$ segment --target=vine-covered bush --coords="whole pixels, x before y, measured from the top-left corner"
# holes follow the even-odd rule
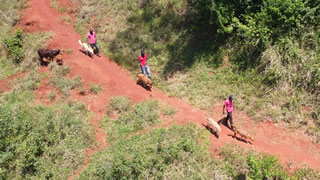
[[[9,52],[9,56],[11,56],[12,57],[14,62],[18,64],[19,63],[23,60],[24,56],[24,51],[22,47],[23,43],[23,31],[21,30],[16,30],[12,37],[10,36],[4,39],[4,43],[7,47]]]

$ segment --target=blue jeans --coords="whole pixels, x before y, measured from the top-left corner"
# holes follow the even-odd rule
[[[93,44],[90,44],[91,47],[94,51],[94,53],[99,54],[99,50],[97,44],[97,42]]]
[[[151,75],[150,70],[148,66],[149,65],[142,66],[140,63],[140,67],[143,74],[147,74],[145,73],[147,72],[149,78],[151,78]]]

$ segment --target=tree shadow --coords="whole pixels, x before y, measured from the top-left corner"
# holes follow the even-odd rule
[[[128,28],[121,31],[116,36],[111,42],[109,48],[113,55],[113,59],[120,65],[125,65],[130,68],[138,69],[138,63],[133,61],[132,58],[137,56],[142,49],[146,50],[147,54],[151,53],[153,57],[162,56],[168,56],[168,60],[157,60],[157,63],[164,67],[160,74],[165,78],[169,77],[179,71],[183,71],[193,66],[198,61],[205,61],[209,64],[217,67],[223,63],[223,58],[220,58],[220,47],[225,43],[226,39],[223,35],[215,33],[218,31],[215,27],[207,28],[207,24],[202,24],[196,21],[193,16],[192,4],[188,4],[186,10],[180,13],[176,12],[172,4],[169,3],[167,8],[160,8],[151,1],[144,1],[141,5],[142,14],[133,13],[127,20]]]
[[[194,31],[188,31],[183,34],[173,43],[167,46],[170,55],[168,56],[170,57],[164,69],[163,73],[166,77],[171,76],[175,73],[179,71],[183,71],[192,67],[196,62],[204,61],[211,66],[218,67],[223,63],[223,59],[221,55],[220,47],[226,42],[223,37],[213,33]]]

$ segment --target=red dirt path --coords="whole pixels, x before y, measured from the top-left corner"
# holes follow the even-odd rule
[[[175,107],[179,111],[175,117],[175,124],[183,124],[191,122],[203,127],[206,122],[207,113],[198,109],[179,99],[169,97],[164,93],[155,89],[151,92],[147,91],[136,84],[135,80],[131,79],[128,72],[111,61],[106,56],[90,58],[79,51],[79,47],[78,40],[82,37],[76,33],[72,25],[63,23],[60,18],[61,14],[57,11],[50,7],[50,0],[29,0],[29,6],[25,11],[20,23],[21,27],[28,32],[43,31],[53,31],[55,34],[49,43],[50,48],[72,49],[73,53],[64,55],[64,64],[72,67],[71,76],[81,76],[87,89],[90,83],[101,84],[103,90],[101,94],[97,95],[90,94],[86,96],[81,96],[73,93],[73,98],[86,104],[89,110],[95,114],[91,121],[97,132],[95,138],[100,147],[87,150],[87,157],[83,165],[76,171],[74,175],[78,176],[88,163],[92,155],[96,152],[106,147],[105,139],[106,133],[99,127],[99,123],[106,111],[105,107],[111,96],[125,96],[137,102],[152,98],[161,100]],[[278,156],[281,162],[285,165],[290,162],[294,168],[303,163],[313,168],[320,169],[320,144],[313,144],[302,132],[289,132],[271,123],[266,123],[255,124],[248,116],[241,112],[235,111],[233,117],[237,117],[236,121],[242,124],[243,128],[246,128],[248,132],[252,134],[255,139],[252,146],[236,140],[231,137],[232,131],[223,126],[220,139],[216,139],[215,136],[210,136],[211,148],[213,152],[220,147],[229,143],[234,143],[246,148]],[[212,113],[215,120],[222,118],[222,105],[220,101],[213,109]],[[74,179],[73,174],[69,179]]]

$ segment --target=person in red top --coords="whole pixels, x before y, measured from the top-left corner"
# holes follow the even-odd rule
[[[234,98],[233,95],[230,95],[228,99],[224,102],[223,110],[223,114],[225,114],[225,108],[227,111],[227,115],[226,119],[227,121],[229,120],[231,127],[232,130],[233,128],[233,120],[232,115],[234,100],[233,102]],[[221,123],[222,122],[218,123],[221,124]]]
[[[99,50],[97,44],[96,38],[96,34],[91,28],[87,35],[87,38],[92,49],[96,48],[94,49],[96,49],[95,53],[96,51],[97,56],[101,56],[99,54]]]
[[[143,74],[146,74],[146,71],[149,78],[150,79],[151,79],[151,75],[150,70],[149,68],[146,59],[147,61],[147,55],[144,51],[143,49],[141,52],[141,57],[140,55],[138,59],[140,63],[140,67]]]

